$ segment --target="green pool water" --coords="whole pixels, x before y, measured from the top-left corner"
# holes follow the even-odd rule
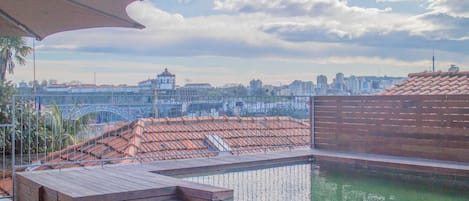
[[[387,174],[385,176],[375,172],[372,174],[365,172],[324,169],[312,164],[297,164],[278,167],[271,167],[248,170],[211,173],[200,175],[184,176],[185,180],[228,188],[234,189],[234,200],[239,201],[254,201],[258,200],[263,201],[469,201],[469,189],[448,185],[451,181],[440,181],[437,179],[419,178],[414,175],[397,174],[394,176]],[[402,179],[408,176],[415,179]]]
[[[444,184],[436,179],[429,179],[425,181],[412,181],[408,179],[393,178],[380,176],[378,173],[370,174],[362,174],[354,172],[324,171],[317,170],[312,172],[311,200],[324,201],[396,201],[469,201],[469,189],[465,189],[461,187],[451,186]],[[404,174],[395,177],[405,177]]]

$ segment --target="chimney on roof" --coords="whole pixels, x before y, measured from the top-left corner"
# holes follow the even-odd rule
[[[451,64],[449,70],[448,68],[448,72],[452,72],[455,73],[459,72],[459,67],[453,64]]]

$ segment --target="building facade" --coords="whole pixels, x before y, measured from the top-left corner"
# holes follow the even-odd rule
[[[160,73],[162,74],[157,75],[156,84],[157,90],[175,90],[176,86],[176,76],[173,74],[169,72],[167,68],[165,68],[164,72]]]
[[[318,76],[317,77],[317,87],[316,94],[319,95],[323,95],[327,94],[328,85],[328,81],[326,76],[324,75],[320,75]]]

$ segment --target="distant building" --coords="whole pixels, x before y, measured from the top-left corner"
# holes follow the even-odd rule
[[[266,95],[273,96],[275,96],[277,91],[277,89],[276,91],[277,87],[272,85],[263,85],[263,89]]]
[[[261,95],[265,94],[262,92],[264,92],[262,86],[262,81],[258,79],[253,79],[255,80],[251,80],[249,84],[249,95],[253,96],[258,95],[256,96]]]
[[[188,83],[190,84],[186,84],[185,83],[184,88],[193,89],[209,89],[214,88],[208,83]]]
[[[253,89],[261,89],[262,87],[262,81],[260,80],[251,80],[250,83],[250,88]]]
[[[52,80],[49,80],[48,84],[49,82],[49,85],[54,85],[58,84],[58,81],[54,79],[50,79]]]
[[[340,83],[344,83],[345,78],[343,73],[337,73],[336,76],[336,82]]]
[[[317,87],[316,94],[319,95],[325,95],[327,93],[328,85],[327,77],[324,75],[319,75],[317,78]]]
[[[169,72],[167,68],[165,68],[164,72],[160,73],[162,74],[157,75],[156,82],[156,86],[155,88],[158,94],[161,95],[174,95],[176,92],[176,76],[173,74]],[[162,98],[164,97],[159,97]]]
[[[153,79],[147,79],[149,80],[145,80],[138,83],[138,86],[144,88],[152,88],[154,86],[155,80]]]
[[[346,89],[351,95],[354,95],[359,94],[360,90],[360,82],[358,78],[354,76],[350,76],[348,79],[345,79],[345,83]]]
[[[275,95],[282,96],[289,96],[290,94],[289,89],[288,91],[288,86],[279,86],[281,87],[277,87],[275,91]]]
[[[290,93],[289,95],[298,96],[310,96],[315,94],[314,91],[314,85],[312,81],[308,81],[294,80],[288,87],[288,89]]]
[[[113,85],[100,85],[88,84],[72,85],[62,84],[59,84],[55,85],[50,85],[46,87],[42,87],[41,90],[42,93],[65,94],[72,94],[95,93],[137,93],[141,92],[141,88],[136,86],[118,85],[117,86]]]
[[[345,78],[343,73],[337,73],[333,83],[334,90],[335,89],[339,91],[344,91],[345,89]]]
[[[324,75],[319,75],[317,78],[317,88],[327,88],[328,84],[328,81],[326,76]]]
[[[372,80],[370,80],[364,77],[361,77],[359,80],[360,92],[366,94],[368,94],[372,92]]]
[[[157,76],[156,82],[157,86],[157,90],[175,90],[176,78],[177,77],[173,74],[169,72],[167,68],[165,68],[164,72],[158,75]]]
[[[241,84],[226,84],[222,87],[216,89],[219,90],[221,94],[219,95],[228,96],[234,96],[243,97],[248,95],[248,89],[244,86]]]
[[[141,92],[148,93],[154,92],[154,89],[156,81],[155,79],[149,79],[142,81],[138,82],[138,88],[140,88]]]
[[[355,76],[345,77],[343,73],[337,73],[330,86],[327,82],[327,77],[323,75],[317,76],[316,95],[368,95],[377,94],[399,83],[406,78],[400,77],[376,76]]]
[[[184,86],[177,89],[177,94],[184,97],[193,96],[207,96],[209,91],[214,88],[209,84],[207,83],[191,83],[184,85]]]

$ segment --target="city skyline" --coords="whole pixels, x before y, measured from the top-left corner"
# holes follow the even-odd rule
[[[247,83],[252,79],[260,79],[269,84],[285,84],[295,80],[314,80],[320,73],[332,78],[337,71],[349,75],[405,76],[410,73],[431,70],[433,49],[435,50],[437,70],[445,71],[452,63],[460,66],[462,71],[468,71],[469,36],[467,28],[469,4],[463,1],[389,0],[332,0],[328,1],[318,0],[291,1],[287,0],[265,1],[219,0],[201,0],[167,1],[150,0],[131,4],[127,10],[130,16],[147,27],[144,31],[118,28],[92,29],[56,34],[36,43],[36,58],[37,80],[57,79],[63,82],[75,80],[93,84],[95,72],[98,84],[134,84],[143,79],[150,78],[166,67],[179,76],[179,85],[191,82],[210,82],[217,86],[227,83]],[[7,77],[15,82],[33,80],[33,60],[29,55],[27,65],[16,68],[15,74]],[[27,39],[31,45],[33,39]]]
[[[249,79],[246,83],[223,83],[220,85],[216,85],[208,81],[206,82],[194,82],[185,80],[183,81],[179,80],[177,75],[175,73],[174,86],[177,87],[182,87],[192,85],[204,85],[208,84],[212,87],[230,87],[236,85],[241,85],[247,87],[254,81],[260,81],[261,85],[274,86],[278,87],[283,86],[287,86],[294,83],[298,81],[305,82],[310,82],[314,85],[318,85],[320,77],[325,77],[326,79],[322,82],[327,84],[326,87],[335,83],[336,76],[339,74],[343,75],[345,79],[356,78],[372,77],[381,78],[388,78],[405,79],[406,77],[397,76],[379,75],[345,75],[341,72],[336,72],[333,76],[329,76],[320,74],[313,78],[304,80],[298,79],[291,80],[287,82],[283,83],[279,82],[275,83],[269,83],[259,78],[253,78]],[[50,79],[36,80],[38,85],[42,85],[42,82],[47,82],[48,86],[51,85],[71,85],[69,86],[78,85],[89,86],[91,85],[107,87],[108,86],[130,86],[128,87],[143,85],[147,85],[149,81],[153,81],[157,80],[160,75],[165,72],[172,73],[171,69],[165,68],[162,72],[155,73],[153,77],[149,77],[145,79],[141,79],[135,83],[114,83],[108,84],[104,83],[84,82],[77,80],[61,81],[57,79]],[[20,85],[22,83],[29,85],[32,85],[33,80],[22,80],[14,84]],[[459,72],[459,67],[457,66],[458,70]]]
[[[205,97],[206,96],[277,96],[303,96],[326,95],[367,95],[378,94],[401,83],[406,78],[402,77],[372,76],[359,76],[351,75],[348,77],[339,71],[328,83],[328,78],[324,75],[320,75],[316,77],[317,82],[306,80],[295,80],[285,85],[272,85],[264,83],[259,79],[251,79],[248,84],[226,84],[222,86],[212,86],[210,82],[202,83],[187,83],[183,85],[177,85],[177,75],[172,73],[166,67],[163,72],[159,73],[152,79],[142,80],[136,85],[118,84],[120,85],[104,85],[85,83],[74,81],[67,83],[61,83],[56,80],[44,80],[37,83],[36,88],[39,94],[47,95],[59,93],[60,94],[82,94],[86,93],[97,94],[106,93],[110,92],[115,94],[122,93],[150,94],[156,92],[161,95],[168,96],[180,96],[184,97],[197,96]],[[33,81],[21,82],[16,86],[22,94],[33,93]],[[453,65],[449,70],[453,72],[458,72],[459,68]]]

